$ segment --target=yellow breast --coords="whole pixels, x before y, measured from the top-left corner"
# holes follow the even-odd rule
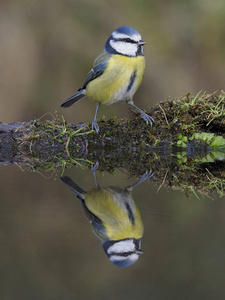
[[[110,240],[120,240],[128,238],[133,238],[140,239],[143,235],[143,224],[142,219],[140,213],[133,200],[128,195],[124,197],[123,193],[114,192],[113,189],[108,188],[106,189],[93,189],[92,191],[88,192],[85,198],[85,203],[89,210],[101,220],[105,228],[107,235]],[[135,223],[133,224],[128,217],[128,213],[124,206],[122,202],[126,200],[134,209],[134,215]]]
[[[93,80],[89,82],[86,88],[86,94],[94,103],[110,104],[121,101],[126,101],[132,99],[142,80],[145,70],[145,60],[144,56],[130,57],[119,55],[112,55],[108,62],[106,69],[102,75]]]

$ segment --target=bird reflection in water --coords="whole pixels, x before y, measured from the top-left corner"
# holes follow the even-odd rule
[[[92,169],[94,175],[96,187],[86,192],[70,178],[66,176],[60,177],[61,181],[76,194],[76,195],[81,201],[82,206],[95,234],[101,242],[105,252],[112,263],[120,267],[128,267],[136,262],[142,253],[141,248],[141,242],[143,234],[143,223],[140,212],[132,198],[131,193],[134,187],[146,180],[152,177],[153,173],[151,171],[141,176],[140,180],[124,189],[115,187],[108,187],[100,188],[97,182],[96,173],[98,162]]]

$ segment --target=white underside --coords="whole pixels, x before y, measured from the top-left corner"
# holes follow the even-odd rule
[[[106,105],[110,105],[116,103],[124,101],[132,101],[134,95],[136,91],[136,80],[134,80],[134,82],[131,88],[127,91],[129,85],[130,84],[126,85],[118,91],[113,94],[112,99],[110,102],[105,103]]]

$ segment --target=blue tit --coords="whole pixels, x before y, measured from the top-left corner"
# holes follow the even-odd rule
[[[110,36],[106,43],[103,51],[98,56],[94,62],[93,67],[86,77],[81,87],[77,92],[62,103],[60,107],[68,107],[86,96],[92,100],[96,105],[96,109],[94,119],[92,123],[92,129],[98,132],[99,128],[97,121],[97,114],[100,104],[105,104],[109,105],[115,103],[123,101],[132,106],[139,111],[142,118],[152,126],[153,118],[144,112],[134,104],[133,97],[142,81],[146,65],[143,50],[143,46],[145,43],[142,39],[138,31],[128,26],[122,26],[115,30]]]
[[[135,263],[138,259],[140,254],[142,254],[141,247],[141,242],[143,234],[143,223],[140,212],[131,196],[131,192],[133,187],[152,176],[152,171],[143,175],[138,182],[124,189],[112,187],[108,187],[102,188],[98,187],[86,192],[80,187],[70,178],[66,176],[60,178],[63,183],[74,192],[81,201],[82,206],[95,234],[101,242],[104,250],[110,261],[114,264],[120,267],[127,267]]]

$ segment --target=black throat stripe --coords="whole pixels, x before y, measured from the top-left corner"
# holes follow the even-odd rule
[[[132,74],[130,78],[130,80],[129,84],[127,88],[127,92],[130,91],[130,90],[132,87],[136,78],[137,74],[136,69]]]
[[[135,219],[131,208],[129,204],[127,203],[126,202],[126,206],[128,214],[129,219],[134,226],[135,223]]]

